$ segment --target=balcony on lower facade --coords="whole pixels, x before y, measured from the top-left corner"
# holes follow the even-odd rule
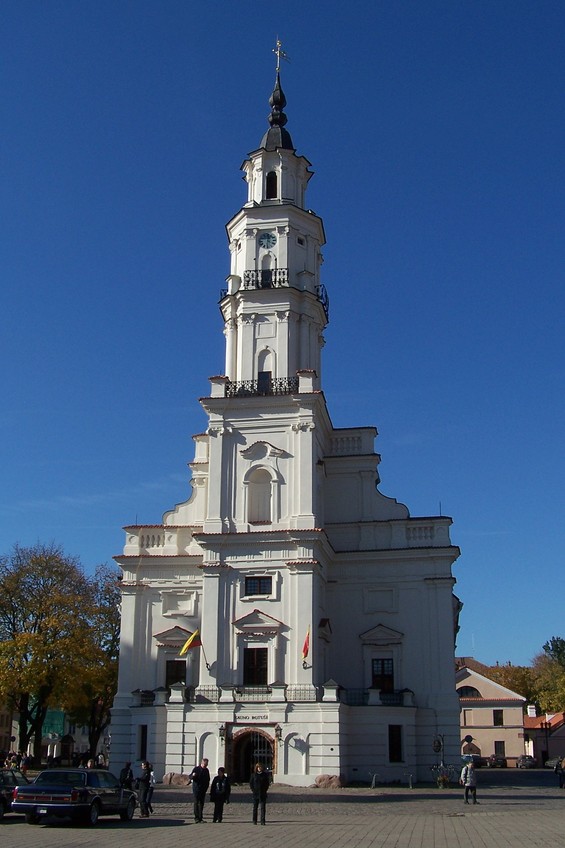
[[[238,381],[234,382],[230,381],[226,381],[225,397],[267,396],[282,395],[288,395],[298,392],[299,385],[299,381],[298,377],[283,378],[274,378],[270,377],[265,379]]]
[[[339,694],[339,698],[341,702],[351,706],[414,706],[414,693],[410,689],[396,690],[389,692],[372,688],[366,689],[341,688]]]
[[[388,692],[372,688],[347,688],[330,685],[319,686],[307,684],[295,685],[287,685],[280,682],[266,686],[251,686],[237,685],[185,687],[178,683],[170,689],[178,692],[180,699],[192,704],[215,704],[219,703],[262,704],[281,702],[291,703],[304,702],[338,701],[342,704],[351,707],[377,706],[394,707],[408,707],[415,706],[414,692],[409,689],[396,690]],[[143,703],[148,704],[152,702],[147,696],[153,693],[144,693]]]

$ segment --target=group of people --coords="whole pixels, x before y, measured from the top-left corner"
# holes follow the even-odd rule
[[[156,782],[152,764],[148,761],[141,762],[141,775],[135,780],[130,761],[127,761],[121,771],[119,779],[122,787],[129,790],[135,789],[138,793],[140,812],[141,817],[147,818],[153,813],[152,800],[155,783]]]
[[[194,802],[194,817],[195,823],[204,823],[203,810],[207,792],[210,787],[210,801],[214,803],[213,823],[222,822],[224,805],[229,803],[231,788],[230,780],[223,766],[219,768],[210,785],[210,773],[208,767],[208,759],[203,758],[200,764],[193,769],[189,777],[192,787]],[[253,824],[257,825],[259,818],[261,826],[266,824],[266,809],[267,795],[271,779],[261,763],[256,763],[250,781],[250,785],[253,801]]]
[[[208,759],[203,758],[198,766],[195,766],[189,776],[189,781],[192,787],[194,818],[195,823],[204,823],[203,811],[208,788],[210,800],[214,805],[213,822],[220,823],[223,819],[224,805],[230,803],[231,783],[224,767],[219,767],[216,776],[211,780],[210,772],[208,768]],[[152,764],[147,761],[141,762],[141,776],[135,780],[131,762],[127,761],[120,773],[120,785],[124,788],[131,790],[135,789],[138,793],[141,818],[147,818],[153,812],[152,801],[155,779]],[[250,781],[253,803],[253,811],[252,818],[253,824],[265,825],[267,795],[270,784],[270,776],[261,763],[256,763]]]

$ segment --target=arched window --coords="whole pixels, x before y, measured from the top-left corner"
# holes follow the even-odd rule
[[[278,184],[277,173],[273,171],[267,173],[266,180],[266,199],[277,199],[278,195]]]
[[[272,523],[271,506],[271,476],[267,470],[259,468],[252,472],[249,478],[248,511],[248,519],[249,523]]]
[[[482,698],[481,694],[475,687],[469,686],[461,686],[457,691],[458,696],[461,698]]]

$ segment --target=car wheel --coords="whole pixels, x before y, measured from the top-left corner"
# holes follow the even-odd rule
[[[133,797],[129,799],[127,806],[125,810],[120,811],[120,819],[123,821],[130,821],[133,819],[135,810],[135,800]]]
[[[40,820],[38,816],[32,813],[25,813],[25,820],[27,824],[35,825],[39,824]]]
[[[86,822],[89,826],[93,826],[97,824],[99,818],[100,810],[98,802],[93,802],[88,811],[87,815]]]

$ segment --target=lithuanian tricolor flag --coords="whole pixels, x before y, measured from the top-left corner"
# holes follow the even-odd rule
[[[196,629],[187,640],[179,652],[179,656],[182,656],[187,653],[190,649],[202,646],[199,629]]]

